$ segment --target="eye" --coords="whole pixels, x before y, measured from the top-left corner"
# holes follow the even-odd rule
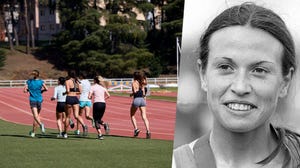
[[[219,66],[217,67],[220,71],[225,72],[229,72],[233,71],[233,67],[231,65],[227,64],[219,64],[221,65],[217,65]]]
[[[267,69],[261,67],[257,67],[255,68],[254,68],[252,72],[256,74],[261,74],[259,75],[264,74],[265,74],[269,72]]]

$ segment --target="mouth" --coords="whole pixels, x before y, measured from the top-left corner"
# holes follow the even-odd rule
[[[253,109],[258,108],[256,106],[250,103],[246,102],[227,102],[229,103],[224,103],[225,106],[230,109],[236,111],[249,111]]]

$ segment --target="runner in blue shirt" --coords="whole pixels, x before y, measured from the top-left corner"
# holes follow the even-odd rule
[[[43,99],[42,94],[43,92],[48,90],[48,89],[43,80],[39,79],[38,80],[39,75],[39,71],[37,70],[33,70],[30,75],[32,76],[32,79],[27,80],[24,89],[24,93],[29,93],[29,98],[30,106],[33,116],[34,119],[33,124],[33,128],[31,132],[29,133],[31,137],[35,137],[35,131],[37,126],[39,125],[42,133],[43,134],[45,133],[45,129],[44,125],[41,121],[40,119],[40,115],[41,107]]]

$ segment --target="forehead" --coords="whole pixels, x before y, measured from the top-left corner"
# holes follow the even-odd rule
[[[221,29],[212,34],[209,43],[209,57],[228,56],[238,56],[243,59],[266,59],[266,61],[276,61],[281,62],[281,58],[283,54],[283,47],[281,43],[275,38],[267,32],[260,29],[254,28],[247,26],[234,26]]]

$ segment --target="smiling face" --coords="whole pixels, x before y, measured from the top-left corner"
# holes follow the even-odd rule
[[[209,108],[213,112],[215,124],[219,125],[233,132],[246,132],[268,123],[269,118],[275,111],[277,104],[278,98],[286,95],[290,81],[291,71],[287,77],[282,75],[282,59],[283,48],[281,43],[271,35],[259,29],[252,28],[248,26],[232,26],[216,31],[211,37],[209,43],[209,52],[207,65],[206,69],[201,71],[202,88],[207,92],[207,100]]]

